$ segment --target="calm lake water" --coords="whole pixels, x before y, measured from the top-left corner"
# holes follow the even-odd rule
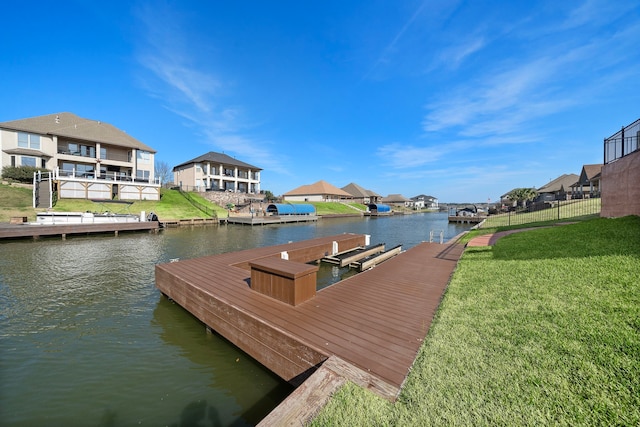
[[[0,242],[0,426],[133,426],[255,425],[293,390],[290,386],[218,335],[207,333],[203,324],[181,308],[160,295],[154,284],[154,265],[175,258],[184,259],[349,232],[371,235],[371,243],[385,243],[388,249],[401,243],[405,250],[429,238],[429,232],[434,229],[437,237],[443,229],[445,242],[470,226],[448,224],[446,213],[433,213],[390,217],[325,219],[315,223],[254,227],[236,225],[169,229],[157,234],[136,233],[113,236],[70,237],[66,241],[51,239]],[[318,279],[325,285],[347,272],[328,267]]]

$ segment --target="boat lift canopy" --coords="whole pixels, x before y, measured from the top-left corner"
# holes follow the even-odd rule
[[[386,213],[391,211],[391,207],[389,205],[381,204],[368,204],[368,207],[371,212]]]
[[[277,215],[310,215],[315,214],[315,207],[310,204],[283,204],[276,203],[268,205],[266,211]]]

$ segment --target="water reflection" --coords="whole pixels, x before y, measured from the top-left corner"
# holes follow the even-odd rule
[[[154,284],[154,265],[175,258],[183,259],[348,232],[370,234],[372,243],[385,243],[389,248],[401,243],[405,249],[428,239],[430,229],[443,229],[447,240],[466,228],[449,225],[445,213],[382,218],[321,220],[316,223],[256,227],[240,226],[170,229],[158,234],[122,234],[118,236],[71,237],[67,240],[16,241],[0,243],[0,425],[179,425],[218,422],[223,425],[252,425],[286,396],[291,389],[271,373],[217,335],[205,333],[203,325],[184,310],[161,297]],[[333,280],[350,273],[328,266],[326,276]]]

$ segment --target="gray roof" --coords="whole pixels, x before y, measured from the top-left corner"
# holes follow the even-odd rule
[[[209,152],[205,154],[188,161],[180,164],[174,167],[173,170],[187,165],[199,163],[204,163],[208,162],[234,166],[250,169],[257,171],[261,171],[262,169],[247,163],[238,160],[223,153],[213,152]]]
[[[82,118],[72,113],[64,112],[59,113],[18,120],[4,122],[0,123],[0,128],[33,133],[43,135],[48,135],[108,144],[134,149],[138,149],[155,153],[156,151],[126,133],[107,123],[99,121]]]
[[[411,198],[411,200],[416,201],[421,200],[430,201],[437,200],[437,198],[432,196],[421,194]]]
[[[367,190],[355,183],[351,183],[346,186],[342,187],[341,189],[354,196],[355,197],[370,197],[370,193]]]
[[[569,192],[571,186],[579,179],[578,175],[574,174],[564,174],[559,177],[551,181],[538,189],[538,193],[553,193],[562,191]]]
[[[400,194],[390,194],[386,197],[382,198],[382,202],[385,203],[402,203],[411,201],[411,200]]]

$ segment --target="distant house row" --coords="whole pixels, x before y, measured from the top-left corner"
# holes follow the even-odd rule
[[[161,183],[155,172],[155,150],[119,129],[107,123],[83,118],[68,112],[52,114],[0,123],[0,147],[2,168],[26,166],[52,171],[37,178],[34,200],[43,201],[35,207],[47,207],[44,201],[51,200],[52,193],[57,193],[57,197],[64,198],[135,200],[159,200]],[[224,153],[210,152],[173,167],[173,184],[186,190],[235,192],[257,194],[261,192],[261,168],[236,159]],[[316,201],[323,200],[348,200],[365,204],[382,203],[419,209],[438,209],[438,199],[423,194],[409,199],[396,193],[383,197],[354,183],[339,189],[323,181],[290,190],[283,197],[287,200]]]
[[[0,138],[1,168],[27,166],[52,172],[35,176],[34,207],[50,207],[53,192],[60,198],[139,200],[160,200],[161,182],[155,171],[155,150],[108,123],[82,118],[72,113],[64,112],[0,123]],[[237,160],[225,154],[211,152],[173,167],[174,182],[188,190],[216,190],[249,193],[260,193],[260,173],[262,169]]]
[[[531,188],[538,194],[532,202],[543,202],[600,197],[602,165],[598,164],[583,165],[580,175],[572,174],[564,174],[537,189]],[[509,199],[511,191],[502,195],[501,200],[503,204],[511,204],[515,202]]]
[[[383,197],[373,191],[365,189],[356,183],[351,183],[341,188],[339,188],[323,180],[321,180],[315,183],[301,186],[283,194],[283,199],[287,201],[306,201],[311,202],[315,201],[319,202],[346,201],[365,204],[372,204],[381,203],[400,207],[418,209],[438,209],[438,199],[432,196],[423,195],[419,195],[412,198],[407,198],[399,194],[393,194]]]

